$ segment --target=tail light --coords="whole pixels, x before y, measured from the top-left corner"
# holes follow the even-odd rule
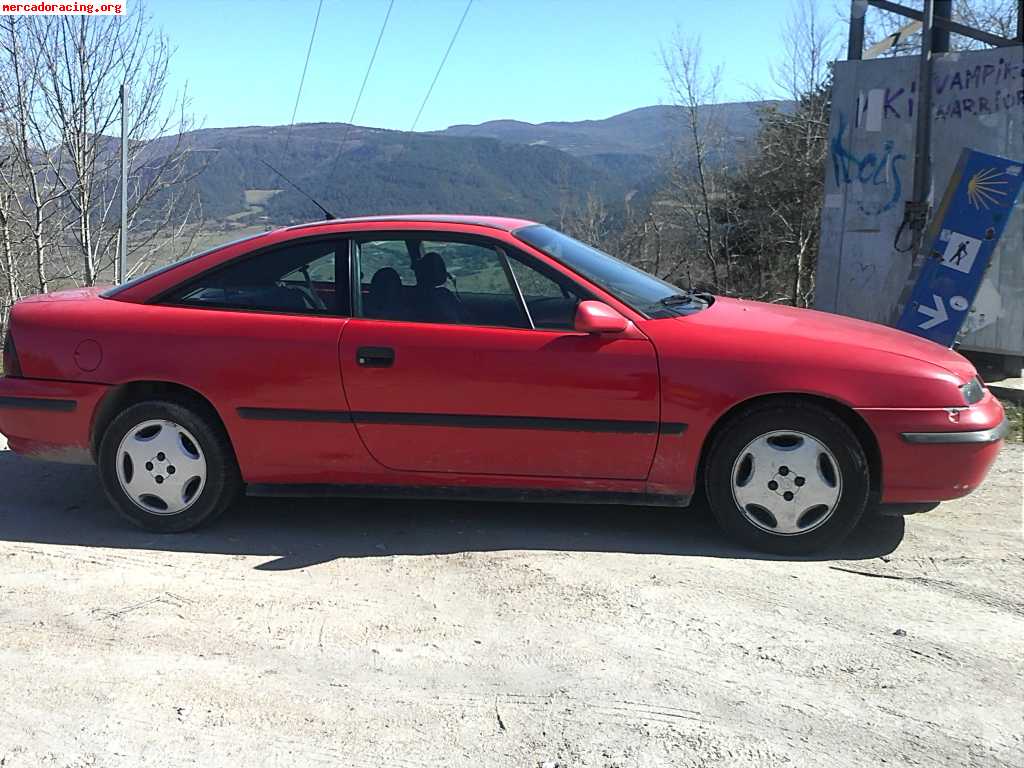
[[[12,334],[9,325],[4,335],[3,352],[3,375],[10,377],[21,377],[22,373]]]

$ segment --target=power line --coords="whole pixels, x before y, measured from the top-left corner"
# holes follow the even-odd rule
[[[333,178],[338,160],[342,152],[350,132],[362,97],[375,61],[395,0],[390,0],[388,8],[372,53],[360,88],[357,95],[348,124],[335,156],[328,179]]]
[[[465,10],[453,35],[423,101],[420,106],[412,125],[409,131],[414,131],[435,85],[444,66],[474,0],[468,0]]]
[[[295,122],[298,108],[312,50],[317,32],[318,24],[323,4],[323,0],[319,0],[312,32],[306,54],[304,65],[288,130],[286,134],[286,139],[284,149],[286,155],[289,145],[291,132]]]

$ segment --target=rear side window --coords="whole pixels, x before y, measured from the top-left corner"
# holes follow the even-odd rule
[[[179,305],[305,314],[348,315],[347,240],[318,240],[283,246],[234,262],[225,267],[206,273],[172,295],[169,302]]]

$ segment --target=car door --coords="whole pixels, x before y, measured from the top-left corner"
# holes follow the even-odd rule
[[[554,271],[495,242],[452,234],[373,233],[353,239],[358,289],[354,293],[354,315],[341,334],[340,353],[343,384],[357,431],[371,455],[384,467],[405,471],[643,480],[648,473],[658,438],[659,400],[657,363],[653,346],[639,331],[610,336],[582,334],[571,329],[576,302],[586,294]],[[390,298],[376,288],[387,276],[391,280]],[[527,308],[532,305],[542,319],[533,323]]]
[[[365,461],[365,452],[347,416],[347,404],[340,386],[337,351],[341,330],[348,318],[350,301],[348,241],[334,236],[297,239],[240,258],[192,279],[161,301],[168,331],[140,357],[173,358],[183,370],[183,380],[207,395],[223,419],[248,483],[330,483],[335,473]],[[142,359],[138,361],[144,373],[150,366]]]

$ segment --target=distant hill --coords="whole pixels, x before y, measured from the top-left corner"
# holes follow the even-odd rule
[[[259,161],[268,161],[338,216],[409,212],[456,212],[511,215],[556,222],[561,209],[575,205],[588,194],[596,194],[614,207],[635,190],[651,184],[659,163],[681,131],[679,108],[658,106],[638,109],[603,120],[533,124],[510,120],[455,126],[439,132],[414,133],[332,123],[297,124],[290,132],[286,126],[201,129],[187,135],[198,175],[193,184],[201,199],[206,220],[231,225],[282,224],[319,218],[319,210]],[[713,105],[702,108],[724,128],[727,153],[742,152],[757,132],[759,103]]]
[[[512,120],[497,120],[474,125],[454,125],[438,133],[450,136],[486,137],[511,142],[550,146],[580,157],[608,154],[643,155],[661,156],[684,127],[685,114],[682,108],[674,106],[650,106],[636,109],[604,119],[573,122],[550,122],[534,124]],[[784,102],[766,102],[719,103],[700,107],[701,120],[714,121],[722,127],[729,139],[743,141],[752,137],[757,131],[759,109],[769,106],[782,106]]]
[[[339,124],[296,124],[286,144],[287,127],[251,127],[199,130],[186,137],[194,151],[192,162],[201,170],[195,182],[207,220],[241,222],[262,219],[278,225],[320,216],[312,204],[259,161],[266,160],[338,216],[380,213],[456,211],[485,214],[507,213],[544,220],[557,219],[558,209],[592,192],[611,199],[623,198],[631,184],[626,175],[550,147],[527,145],[473,137],[453,137],[392,131]],[[276,194],[246,197],[247,190],[280,190]]]

